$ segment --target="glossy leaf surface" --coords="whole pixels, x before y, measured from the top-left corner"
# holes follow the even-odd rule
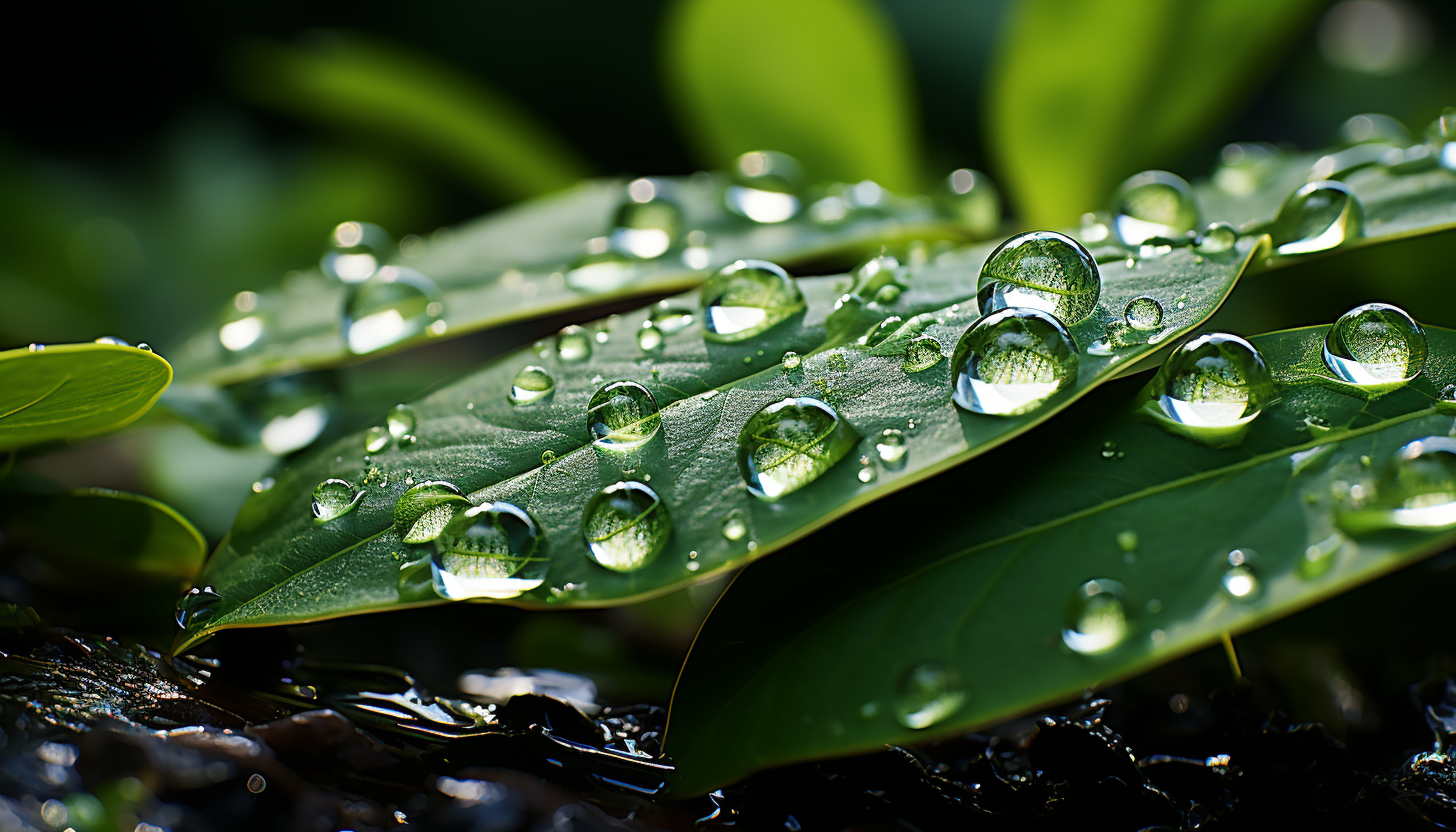
[[[135,420],[149,410],[172,379],[172,369],[167,362],[153,352],[127,346],[87,343],[51,345],[39,350],[19,349],[0,352],[0,451],[57,440],[80,438],[114,430]]]

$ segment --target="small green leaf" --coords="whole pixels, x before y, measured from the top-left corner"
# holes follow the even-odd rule
[[[906,59],[891,34],[892,27],[871,4],[857,0],[801,0],[789,4],[766,0],[682,0],[671,15],[664,34],[664,72],[692,137],[709,163],[726,169],[742,152],[773,149],[798,157],[814,180],[854,181],[871,179],[895,192],[909,193],[920,187],[913,96]]]
[[[1275,373],[1281,399],[1258,416],[1241,445],[1207,448],[1130,415],[1128,384],[1112,385],[1062,417],[1077,430],[1040,434],[873,507],[845,534],[830,533],[743,572],[716,607],[695,643],[675,692],[666,748],[680,767],[679,790],[698,793],[765,767],[959,733],[1063,700],[1293,612],[1410,563],[1456,541],[1456,523],[1356,534],[1342,519],[1346,503],[1368,497],[1398,448],[1427,436],[1446,443],[1452,420],[1439,392],[1456,379],[1456,332],[1429,328],[1431,353],[1421,377],[1379,398],[1334,380],[1320,359],[1326,326],[1253,338]],[[927,667],[960,681],[935,691]],[[917,522],[936,515],[958,517],[953,524]]]
[[[114,430],[134,421],[149,410],[172,379],[172,367],[152,351],[111,344],[89,343],[52,345],[39,349],[19,349],[0,352],[0,451],[61,439],[76,439]]]
[[[207,550],[205,539],[192,524],[168,506],[144,496],[100,488],[91,488],[49,493],[7,493],[0,502],[0,527],[11,550],[37,556],[33,568],[39,582],[71,590],[113,592],[162,585],[182,586],[199,571]]]

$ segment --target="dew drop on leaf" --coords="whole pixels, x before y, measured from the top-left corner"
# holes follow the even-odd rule
[[[244,291],[236,294],[224,308],[218,331],[218,338],[223,348],[232,353],[239,353],[260,345],[267,330],[268,319],[265,302],[256,292]]]
[[[999,193],[989,178],[979,171],[963,168],[954,171],[946,178],[940,200],[945,212],[975,237],[987,237],[994,233],[1000,222],[1001,202]]]
[[[470,502],[458,487],[446,481],[426,481],[408,488],[396,501],[393,511],[393,517],[396,531],[405,543],[420,544],[435,540],[458,512],[470,506]]]
[[[1008,308],[983,317],[970,326],[962,337],[956,353],[959,357],[953,372],[953,398],[956,404],[970,412],[1006,416],[1030,412],[1075,380],[1078,366],[1076,345],[1062,323],[1047,312],[1028,308]]]
[[[316,523],[324,523],[339,517],[352,511],[362,499],[364,495],[363,489],[358,489],[345,479],[330,478],[323,481],[314,489],[311,505],[311,512]]]
[[[805,299],[796,282],[778,265],[762,260],[739,260],[724,267],[706,281],[700,291],[704,320],[704,338],[720,342],[739,342],[759,334],[788,319],[805,308]]]
[[[417,424],[417,420],[414,410],[407,405],[399,404],[389,411],[386,417],[386,426],[389,433],[401,447],[413,444],[416,440],[415,432]]]
[[[664,194],[665,182],[647,178],[639,178],[628,184],[626,198],[616,212],[609,241],[612,248],[642,259],[651,259],[661,256],[676,242],[681,232],[684,214],[678,203]]]
[[[1164,365],[1156,381],[1159,405],[1163,414],[1177,424],[1196,429],[1203,428],[1217,429],[1244,426],[1258,416],[1274,394],[1272,378],[1261,354],[1247,341],[1235,335],[1214,332],[1194,338],[1175,350]]]
[[[1124,642],[1131,628],[1129,612],[1125,602],[1126,592],[1121,583],[1107,579],[1093,579],[1084,583],[1074,591],[1065,608],[1065,625],[1062,631],[1063,642],[1075,652],[1085,655],[1095,655],[1108,652]]]
[[[513,379],[507,398],[510,403],[515,406],[531,405],[549,400],[553,396],[555,388],[554,378],[541,366],[530,365],[521,369]]]
[[[1281,255],[1295,255],[1325,251],[1357,238],[1363,233],[1364,217],[1363,208],[1358,199],[1344,183],[1333,181],[1317,181],[1302,186],[1284,203],[1274,221],[1271,231],[1275,251]]]
[[[889,469],[896,470],[905,464],[908,446],[903,432],[897,429],[891,428],[882,431],[875,443],[876,453],[880,461]]]
[[[1373,495],[1349,495],[1347,503],[1337,513],[1337,520],[1341,528],[1354,535],[1381,529],[1415,529],[1427,531],[1440,531],[1456,527],[1456,439],[1445,436],[1430,436],[1404,444],[1384,465],[1375,481]]]
[[[721,525],[721,533],[724,538],[730,541],[737,541],[743,538],[748,530],[741,512],[734,510],[724,520]]]
[[[1067,323],[1074,324],[1088,317],[1095,308],[1101,291],[1100,272],[1091,254],[1077,241],[1060,233],[1049,231],[1031,231],[1014,236],[1003,243],[988,257],[980,272],[977,299],[982,316],[1012,307],[1025,307],[1045,312]]]
[[[652,313],[649,319],[650,323],[665,335],[672,335],[685,329],[694,322],[694,313],[690,310],[665,304],[659,305]]]
[[[863,346],[874,347],[882,343],[897,331],[904,323],[903,317],[897,315],[893,315],[885,318],[876,323],[862,336],[858,339],[858,343]]]
[[[431,560],[431,583],[440,597],[452,600],[480,598],[506,599],[515,597],[544,584],[551,561],[540,551],[542,535],[537,522],[524,510],[508,502],[494,502],[462,510],[434,537],[434,553]]]
[[[640,349],[645,352],[651,352],[661,348],[664,341],[663,332],[649,320],[643,322],[637,333],[637,342]]]
[[[194,625],[199,624],[211,617],[221,597],[210,585],[199,588],[195,587],[187,591],[178,601],[175,608],[174,617],[179,628],[186,629]]]
[[[876,480],[878,475],[877,467],[875,461],[871,458],[866,456],[860,458],[860,466],[856,476],[859,481],[866,484],[870,483]]]
[[[339,224],[330,235],[327,250],[321,260],[320,266],[324,274],[349,284],[361,283],[374,275],[392,255],[395,248],[394,243],[387,232],[379,226],[368,223],[350,221]]]
[[[1145,295],[1134,298],[1127,303],[1124,312],[1124,321],[1130,328],[1140,331],[1148,331],[1157,329],[1161,326],[1163,317],[1163,309],[1160,303],[1154,298]]]
[[[902,369],[908,373],[917,373],[929,369],[939,363],[944,357],[943,346],[934,336],[922,335],[913,339],[907,344],[905,353],[902,358]]]
[[[586,330],[579,326],[571,325],[560,330],[555,337],[557,353],[560,360],[566,363],[574,363],[584,361],[590,358],[592,354],[592,341]]]
[[[1175,239],[1186,235],[1197,227],[1199,220],[1198,208],[1189,184],[1179,176],[1165,171],[1151,170],[1136,174],[1124,181],[1113,194],[1113,227],[1118,237],[1125,245],[1138,246],[1152,238]]]
[[[652,439],[659,431],[661,418],[655,398],[645,387],[635,381],[623,380],[609,383],[595,393],[588,404],[587,423],[594,445],[605,450],[626,450],[640,446]]]
[[[439,321],[443,310],[439,290],[429,278],[415,270],[393,266],[383,266],[371,277],[354,288],[345,306],[343,331],[350,353],[367,354],[424,334]]]
[[[802,358],[797,352],[791,351],[786,351],[782,356],[781,361],[786,370],[795,370],[799,369],[802,363]]]
[[[942,663],[932,661],[918,664],[908,669],[897,682],[895,692],[894,711],[897,722],[913,730],[925,729],[941,722],[960,708],[966,700],[967,693],[958,673],[954,668]]]
[[[798,196],[804,185],[804,174],[798,162],[785,154],[772,151],[753,151],[741,155],[735,162],[732,169],[732,182],[725,191],[725,205],[732,212],[756,222],[768,224],[786,221],[799,214],[801,202]]]
[[[381,452],[388,448],[392,439],[388,430],[382,426],[373,426],[366,430],[364,437],[365,452],[373,454]]]
[[[588,250],[575,260],[565,274],[566,283],[573,289],[583,292],[602,293],[612,292],[628,285],[637,277],[638,267],[632,257],[625,253],[609,247],[606,238],[593,238],[588,244]]]
[[[1367,113],[1350,117],[1340,127],[1337,134],[1341,143],[1348,145],[1367,143],[1380,143],[1399,147],[1403,147],[1413,142],[1409,128],[1391,116],[1377,113]]]
[[[1428,348],[1426,333],[1404,310],[1388,304],[1368,303],[1346,312],[1329,328],[1324,342],[1323,355],[1325,364],[1337,378],[1355,385],[1376,387],[1400,384],[1414,379],[1424,367]]]
[[[608,486],[594,494],[588,502],[583,517],[582,532],[587,544],[590,558],[598,564],[614,571],[629,572],[645,566],[654,560],[666,546],[672,530],[672,523],[666,507],[653,489],[643,483],[632,481],[621,481]]]
[[[1252,600],[1258,596],[1262,588],[1256,574],[1253,563],[1258,557],[1252,550],[1240,548],[1229,551],[1226,556],[1227,567],[1221,579],[1222,588],[1232,599],[1240,601]]]
[[[764,407],[750,418],[740,433],[737,455],[741,474],[751,493],[763,500],[773,501],[808,485],[839,461],[853,448],[859,437],[829,404],[811,397],[787,398]]]
[[[1196,246],[1197,251],[1204,254],[1220,254],[1232,250],[1237,242],[1237,233],[1233,226],[1225,222],[1216,222],[1209,225],[1200,237]]]

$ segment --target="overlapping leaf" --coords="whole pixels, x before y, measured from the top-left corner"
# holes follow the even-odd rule
[[[150,409],[172,379],[171,365],[151,351],[121,345],[88,343],[54,345],[41,349],[19,349],[0,352],[0,451],[56,440],[81,438],[113,430],[132,422]]]
[[[1452,527],[1343,533],[1336,517],[1353,495],[1370,495],[1379,472],[1405,442],[1452,432],[1452,409],[1440,392],[1456,379],[1456,331],[1430,330],[1431,354],[1418,380],[1380,398],[1336,382],[1322,364],[1323,326],[1254,338],[1277,375],[1281,399],[1259,417],[1240,446],[1208,448],[1131,417],[1133,388],[1124,383],[1103,391],[1062,417],[1078,429],[1004,449],[866,511],[850,534],[832,535],[745,571],[725,595],[698,637],[675,692],[666,748],[680,766],[682,791],[697,792],[734,780],[758,768],[960,732],[1066,698],[1277,618],[1384,574],[1456,541]],[[1126,631],[1097,654],[1076,653],[1062,636],[1079,587],[1091,579],[1121,584]],[[920,732],[897,720],[911,669],[928,662],[956,676],[944,717]],[[1250,576],[1226,585],[1235,548]],[[936,443],[934,436],[914,439],[909,454]],[[916,523],[916,517],[955,517],[957,522]]]

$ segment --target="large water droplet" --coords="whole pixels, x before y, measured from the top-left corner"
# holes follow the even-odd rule
[[[437,536],[431,564],[432,585],[441,597],[452,600],[479,598],[504,599],[516,597],[544,583],[551,561],[540,552],[541,532],[535,520],[524,510],[508,502],[494,502],[460,511]]]
[[[901,676],[896,685],[894,708],[896,719],[905,727],[916,730],[930,727],[946,719],[963,705],[968,695],[955,668],[938,662],[925,662],[913,666]]]
[[[370,454],[379,453],[387,449],[391,442],[392,438],[388,430],[382,426],[374,426],[365,431],[365,451]]]
[[[937,339],[928,335],[922,335],[911,340],[906,346],[906,350],[902,358],[902,369],[908,373],[917,373],[929,369],[939,363],[944,357],[943,347]]]
[[[882,431],[876,442],[876,451],[879,458],[886,467],[892,470],[896,470],[904,465],[908,447],[903,432],[897,429],[890,428]]]
[[[776,223],[786,221],[798,214],[801,204],[798,194],[803,189],[804,175],[797,161],[787,155],[772,151],[756,151],[743,154],[737,159],[732,169],[733,183],[725,191],[725,203],[730,211],[760,223]]]
[[[666,546],[672,530],[672,524],[667,509],[655,491],[643,483],[631,481],[613,483],[592,496],[585,509],[582,530],[592,560],[609,569],[621,572],[629,572],[645,566],[656,558]]]
[[[211,585],[200,588],[194,587],[184,594],[177,602],[174,614],[175,620],[179,628],[186,629],[195,624],[199,624],[211,617],[221,597]]]
[[[415,430],[416,431],[417,420],[414,410],[407,405],[399,404],[389,411],[386,417],[386,426],[390,434],[401,447],[413,444],[416,440]]]
[[[241,352],[260,345],[267,328],[266,301],[253,291],[244,291],[236,294],[224,309],[218,332],[219,341],[228,352]]]
[[[611,292],[629,285],[638,275],[638,266],[630,255],[610,247],[606,238],[594,238],[587,243],[587,251],[575,259],[565,274],[566,283],[573,289],[584,292],[600,293]]]
[[[1304,254],[1329,250],[1362,235],[1364,220],[1363,209],[1358,199],[1343,183],[1332,181],[1318,181],[1302,186],[1283,204],[1272,226],[1271,233],[1275,250],[1280,255]]]
[[[1138,246],[1152,238],[1177,239],[1186,235],[1199,225],[1199,212],[1190,186],[1183,178],[1165,171],[1151,170],[1136,174],[1123,182],[1115,192],[1113,197],[1114,229],[1123,243],[1130,246]]]
[[[574,363],[586,360],[591,357],[593,348],[591,336],[584,328],[574,325],[563,327],[555,336],[557,352],[560,360],[566,363]]]
[[[764,407],[750,418],[740,433],[738,451],[739,471],[753,495],[768,501],[776,500],[811,483],[846,455],[858,440],[858,435],[839,416],[833,407],[817,399],[806,397],[784,399]]]
[[[627,199],[618,207],[609,241],[613,248],[643,259],[655,258],[663,254],[677,241],[682,229],[683,213],[679,205],[664,194],[665,182],[641,177],[628,184]]]
[[[392,255],[395,249],[394,243],[389,234],[377,225],[352,221],[339,224],[330,235],[328,251],[322,257],[321,268],[324,273],[347,283],[360,283],[371,277]]]
[[[957,349],[957,362],[953,370],[953,399],[957,405],[972,412],[996,415],[1015,415],[1032,411],[1076,379],[1079,362],[1076,345],[1063,325],[1052,315],[1036,309],[1010,308],[983,317],[966,330]]]
[[[1352,499],[1352,504],[1341,508],[1337,515],[1340,527],[1353,534],[1381,529],[1396,528],[1440,531],[1456,527],[1456,439],[1445,436],[1430,436],[1410,442],[1403,446],[1386,462],[1376,480],[1373,496],[1362,500]]]
[[[637,382],[624,380],[606,384],[590,399],[587,412],[587,423],[593,442],[597,447],[608,450],[626,450],[640,446],[652,439],[660,428],[659,408],[651,392]]]
[[[530,405],[550,400],[555,391],[555,380],[543,367],[530,365],[521,369],[513,379],[507,400],[514,406]]]
[[[315,489],[312,496],[311,511],[316,523],[324,523],[348,513],[354,509],[364,496],[364,490],[355,488],[348,480],[329,478],[320,483]]]
[[[356,287],[346,303],[342,330],[349,350],[356,354],[366,354],[435,330],[443,310],[438,290],[433,281],[415,270],[393,266],[384,266],[366,281]]]
[[[1033,231],[1016,235],[1002,244],[988,257],[980,272],[977,299],[982,315],[1013,307],[1033,308],[1048,313],[1069,324],[1078,322],[1089,316],[1095,308],[1101,289],[1100,272],[1090,253],[1074,239],[1053,231]]]
[[[470,506],[470,502],[455,484],[443,481],[428,481],[412,486],[401,495],[394,506],[393,515],[396,532],[405,543],[420,544],[435,540],[452,520],[457,513]]]
[[[989,178],[985,174],[975,170],[963,168],[954,171],[946,178],[941,200],[948,214],[955,218],[971,235],[978,237],[987,237],[995,232],[1000,221],[1001,201],[999,193]]]
[[[1260,353],[1247,341],[1235,335],[1214,333],[1197,337],[1180,346],[1167,360],[1154,383],[1159,395],[1158,402],[1163,414],[1176,423],[1194,428],[1230,428],[1245,425],[1258,416],[1273,395],[1272,377]]]
[[[1227,567],[1220,581],[1225,592],[1233,599],[1241,601],[1255,599],[1260,593],[1262,588],[1255,571],[1254,562],[1258,557],[1251,549],[1233,549],[1226,555]]]
[[[739,260],[718,271],[701,288],[700,295],[704,312],[704,338],[720,342],[736,342],[748,339],[786,320],[805,308],[805,299],[797,283],[779,266],[763,260]]]
[[[1140,296],[1129,301],[1124,310],[1124,320],[1127,326],[1137,331],[1149,331],[1157,329],[1161,326],[1164,312],[1161,304],[1154,298],[1147,296]]]
[[[1121,583],[1107,579],[1093,579],[1084,583],[1072,594],[1065,609],[1065,625],[1061,633],[1064,643],[1075,652],[1085,655],[1095,655],[1108,652],[1124,642],[1131,628],[1130,615],[1125,602],[1126,592]]]
[[[1388,304],[1370,303],[1355,308],[1344,314],[1330,327],[1325,338],[1323,356],[1326,365],[1337,378],[1356,385],[1375,387],[1400,384],[1412,380],[1421,372],[1426,359],[1428,346],[1425,331],[1404,310]]]

